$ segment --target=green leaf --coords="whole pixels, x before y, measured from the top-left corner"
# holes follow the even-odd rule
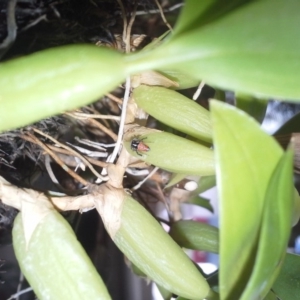
[[[27,125],[43,118],[47,117],[88,104],[98,99],[105,93],[114,88],[123,81],[126,76],[123,61],[123,56],[119,53],[111,50],[90,45],[70,45],[44,50],[30,55],[8,61],[0,64],[0,131],[11,129],[21,126]]]
[[[218,228],[205,223],[195,221],[191,220],[183,220],[176,222],[171,225],[171,229],[169,233],[172,238],[182,247],[186,248],[211,252],[215,253],[219,253],[219,232]]]
[[[280,273],[272,288],[281,300],[299,300],[300,298],[300,256],[288,253],[287,253]]]
[[[267,190],[259,239],[259,243],[254,267],[250,280],[247,285],[246,289],[243,293],[241,300],[258,299],[263,299],[271,288],[279,273],[285,256],[291,229],[292,217],[292,209],[294,200],[293,179],[293,153],[289,149],[279,162],[272,176]]]
[[[297,113],[289,120],[276,131],[275,135],[280,135],[289,134],[291,133],[300,132],[300,113]]]
[[[204,12],[213,4],[214,0],[206,0],[202,1],[185,1],[184,6],[177,22],[174,29],[174,35],[178,35],[189,29],[191,25],[192,24],[201,18]]]
[[[173,81],[177,82],[179,85],[179,87],[171,87],[171,89],[176,89],[174,90],[181,89],[185,89],[197,86],[199,85],[199,80],[194,78],[192,75],[188,75],[184,73],[176,71],[177,70],[164,70],[159,72],[161,73],[161,74]]]
[[[300,198],[297,190],[295,188],[294,190],[294,204],[292,220],[292,226],[294,226],[299,222],[300,214]]]
[[[246,5],[242,5],[231,12],[205,25],[194,26],[181,35],[175,36],[162,45],[151,52],[139,53],[125,58],[128,64],[128,68],[133,72],[143,69],[176,69],[200,79],[213,86],[236,91],[261,97],[268,97],[273,96],[279,98],[300,99],[299,83],[300,40],[299,21],[300,1],[296,0],[262,0],[260,1],[253,1]]]
[[[153,130],[140,128],[141,130],[134,128],[133,131],[127,131],[124,137],[124,145],[126,149],[131,155],[143,160],[148,163],[169,171],[172,172],[193,175],[207,176],[215,174],[214,155],[211,149],[194,142],[166,132],[153,132]],[[131,148],[133,138],[143,142],[149,149],[148,151],[138,152]]]
[[[176,184],[183,180],[187,175],[183,174],[177,174],[175,173],[171,175],[171,178],[167,185],[166,184],[165,189],[175,185]]]
[[[37,227],[34,232],[27,247],[21,213],[15,219],[13,230],[13,240],[14,250],[21,269],[39,299],[59,299],[70,300],[93,299],[100,299],[107,300],[111,299],[105,286],[101,278],[97,272],[90,259],[78,241],[72,229],[59,213],[55,211],[50,211]]]
[[[199,196],[200,195],[196,195],[190,199],[189,200],[188,202],[192,204],[194,204],[203,208],[205,208],[211,212],[212,214],[214,211],[214,210],[210,202],[210,200]],[[193,194],[195,194],[194,192]]]
[[[251,267],[254,261],[253,252],[257,245],[257,241],[262,215],[265,195],[269,180],[283,152],[279,145],[272,138],[262,131],[257,123],[243,112],[231,106],[218,101],[211,101],[211,114],[214,131],[214,144],[216,163],[217,182],[219,190],[220,208],[220,287],[221,299],[238,299],[243,291],[251,273]]]
[[[156,119],[182,132],[204,141],[211,142],[212,138],[211,120],[208,111],[194,101],[186,97],[175,91],[162,87],[148,86],[142,85],[133,90],[133,97],[138,106],[140,107]]]
[[[248,95],[236,94],[236,107],[244,111],[254,118],[260,123],[262,123],[263,119],[264,119],[267,108],[268,102],[264,99],[259,99]]]
[[[174,29],[174,35],[183,34],[196,27],[198,28],[216,20],[226,14],[246,3],[253,0],[233,0],[224,2],[224,1],[207,0],[201,1],[190,0],[186,0],[184,7],[177,23]]]
[[[160,293],[162,298],[165,300],[171,300],[172,298],[173,293],[167,290],[161,286],[157,284],[156,285]]]
[[[266,300],[278,300],[277,296],[276,295],[273,291],[269,291],[269,292],[265,298],[263,299]]]
[[[198,194],[202,193],[211,188],[215,186],[216,186],[216,176],[201,176],[198,182],[197,194]]]
[[[196,300],[205,299],[211,290],[206,280],[200,273],[184,252],[164,230],[156,220],[136,201],[127,195],[122,207],[121,222],[121,226],[112,238],[118,247],[128,258],[132,262],[146,274],[150,278],[163,287],[168,290],[192,300]],[[106,228],[110,226],[103,218]],[[99,208],[96,203],[97,210]],[[109,211],[105,210],[106,214]]]

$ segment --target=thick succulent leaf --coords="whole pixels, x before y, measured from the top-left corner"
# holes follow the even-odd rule
[[[192,100],[175,91],[162,87],[141,85],[133,91],[133,97],[138,106],[140,107],[153,117],[169,126],[194,137],[207,142],[211,142],[212,138],[212,134],[211,123],[209,113],[207,110]]]
[[[151,279],[166,289],[178,295],[180,295],[192,300],[204,299],[210,292],[209,286],[204,278],[180,247],[174,241],[163,229],[157,221],[136,201],[127,195],[123,205],[121,219],[121,226],[113,238],[114,241],[123,253]]]
[[[211,114],[214,132],[214,144],[216,163],[217,182],[219,190],[220,204],[220,287],[221,299],[238,299],[244,289],[249,278],[254,260],[253,252],[257,245],[257,240],[262,216],[265,193],[271,176],[283,152],[279,145],[261,129],[257,123],[243,112],[231,106],[218,101],[211,101]]]
[[[176,69],[185,72],[214,86],[237,91],[257,96],[296,99],[300,98],[299,80],[300,43],[299,18],[300,2],[296,0],[263,0],[248,3],[237,8],[233,11],[205,25],[194,26],[183,34],[170,39],[160,47],[151,52],[137,54],[125,58],[131,71],[146,69]]]
[[[166,132],[154,132],[150,130],[144,130],[143,134],[138,134],[138,130],[131,132],[127,132],[124,136],[124,145],[126,149],[131,155],[143,160],[148,163],[169,171],[176,173],[205,176],[214,175],[215,173],[214,156],[213,151],[209,148],[201,145],[197,143]],[[138,151],[131,147],[133,139],[143,142],[149,149],[146,151]]]
[[[68,300],[97,299],[110,300],[111,298],[101,278],[97,272],[90,259],[78,241],[72,229],[65,219],[56,211],[51,211],[47,215],[40,223],[35,230],[27,247],[24,231],[21,212],[17,217],[14,223],[13,232],[13,242],[15,253],[23,273],[39,299],[50,299],[54,300],[61,299]]]
[[[281,300],[300,299],[300,256],[288,253],[287,253],[280,273],[272,288]]]
[[[290,149],[281,159],[272,176],[267,191],[263,211],[263,215],[258,245],[254,269],[246,289],[243,293],[241,300],[258,299],[264,299],[271,288],[279,273],[283,263],[290,234],[292,219],[292,209],[294,200],[293,177],[293,154]]]
[[[11,60],[0,64],[0,102],[1,106],[0,115],[0,131],[11,129],[32,123],[40,119],[85,105],[94,101],[110,90],[114,88],[124,80],[125,74],[121,54],[111,50],[90,45],[72,45],[53,48],[42,51],[23,57]]]
[[[185,248],[199,250],[217,253],[219,252],[219,232],[218,228],[205,223],[195,221],[191,220],[182,220],[172,224],[171,228],[169,233],[171,236],[180,246]]]

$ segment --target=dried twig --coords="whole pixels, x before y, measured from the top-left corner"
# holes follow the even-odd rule
[[[140,188],[142,185],[143,184],[151,177],[153,177],[151,176],[159,170],[158,166],[157,168],[156,166],[147,176],[132,188],[131,190],[134,191]]]
[[[193,96],[193,100],[197,100],[197,99],[201,93],[202,90],[205,85],[205,82],[203,81],[201,81],[196,91]]]
[[[135,19],[137,6],[137,1],[135,1],[134,7],[128,24],[126,30],[126,37],[124,43],[125,41],[125,48],[126,53],[129,53],[131,49],[131,42],[130,44],[131,36],[131,30]]]
[[[107,163],[102,161],[85,156],[84,156],[86,160],[90,162],[92,164],[102,168],[106,168],[107,167]],[[53,145],[47,144],[46,144],[49,148],[56,152],[67,155],[71,155],[72,154],[68,151],[57,147]],[[80,157],[77,155],[73,155],[71,156]]]
[[[123,24],[123,40],[124,44],[126,40],[127,26],[127,20],[126,11],[124,6],[122,0],[117,0],[120,6],[122,12]]]
[[[61,186],[54,173],[51,166],[50,161],[50,157],[47,153],[45,156],[45,167],[51,180],[52,180],[52,182],[60,186],[61,188]]]
[[[15,10],[17,2],[17,0],[10,0],[8,1],[7,12],[7,36],[0,46],[0,59],[6,53],[10,46],[14,43],[17,33],[17,27],[15,15]]]
[[[20,296],[24,294],[32,291],[33,289],[30,287],[27,288],[22,290],[21,290],[14,294],[10,296],[7,300],[11,300],[15,299],[17,300],[19,296]]]
[[[107,93],[106,96],[113,101],[119,104],[122,104],[123,102],[121,99],[110,93]]]
[[[37,129],[33,128],[34,131],[45,137],[49,139],[63,148],[67,150],[75,156],[79,157],[89,168],[93,173],[94,175],[104,181],[108,179],[107,177],[104,177],[98,173],[85,157],[80,154],[76,151],[70,147],[66,145],[61,143],[52,137],[44,133]]]
[[[118,139],[117,138],[117,135],[110,130],[106,127],[97,121],[91,118],[81,119],[77,117],[77,116],[72,113],[68,113],[68,112],[64,114],[67,115],[68,115],[76,119],[78,119],[87,124],[100,129],[102,131],[108,135],[114,140]]]
[[[163,20],[165,24],[170,30],[170,31],[174,31],[173,30],[171,26],[166,19],[166,16],[165,18],[164,12],[158,0],[155,0],[155,2],[160,12],[162,20]]]
[[[102,143],[91,141],[87,139],[80,139],[79,137],[75,137],[75,141],[76,139],[78,142],[83,144],[86,145],[90,146],[96,149],[102,150],[108,148],[115,147],[116,144],[114,143],[110,144]]]
[[[160,13],[160,10],[158,9],[154,9],[146,11],[141,10],[143,11],[137,11],[136,15],[138,16],[141,15],[156,14]],[[180,9],[183,5],[184,7],[184,3],[180,3],[176,4],[168,8],[163,9],[163,12],[166,13],[171,12],[175,10]]]
[[[71,117],[76,117],[77,119],[84,120],[91,118],[94,119],[108,119],[118,121],[120,120],[120,118],[119,116],[107,115],[93,114],[89,114],[78,112],[72,112],[70,113],[65,113],[67,114],[73,116]]]
[[[35,141],[35,143],[39,145],[45,152],[51,156],[53,160],[61,166],[68,174],[79,182],[86,186],[90,184],[89,182],[88,182],[76,173],[66,165],[63,162],[58,156],[43,143],[31,133],[27,133],[27,134],[31,139]]]
[[[126,117],[127,109],[127,105],[129,100],[130,88],[131,83],[130,81],[130,77],[127,77],[126,81],[124,98],[123,100],[122,109],[121,118],[118,135],[116,145],[112,154],[107,160],[107,162],[112,163],[113,163],[121,147],[122,139],[123,138],[124,126]]]

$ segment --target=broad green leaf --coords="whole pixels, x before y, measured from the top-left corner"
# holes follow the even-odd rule
[[[264,119],[267,108],[268,102],[264,99],[260,99],[253,97],[245,95],[240,94],[236,94],[235,101],[236,99],[236,107],[244,111],[254,118],[260,123],[262,123],[263,119]]]
[[[258,243],[258,248],[255,261],[255,265],[251,277],[243,294],[240,300],[260,299],[264,299],[271,288],[279,273],[285,256],[291,229],[292,217],[292,211],[294,199],[293,180],[293,154],[289,149],[279,162],[270,180],[267,191],[263,211],[261,230]]]
[[[277,296],[276,295],[273,291],[269,291],[269,292],[265,298],[263,299],[266,300],[278,300]]]
[[[265,195],[269,180],[283,152],[279,145],[270,137],[260,129],[259,125],[249,116],[234,107],[218,101],[211,101],[211,114],[213,125],[217,180],[220,200],[220,289],[221,299],[239,299],[249,278],[254,260],[253,255],[256,246],[262,215]]]
[[[214,0],[194,1],[189,0],[191,1],[185,1],[184,3],[184,7],[181,12],[178,20],[174,29],[174,35],[178,35],[189,28],[192,23],[196,22],[202,17],[204,12],[213,4]]]
[[[289,134],[297,132],[300,132],[300,113],[298,113],[295,115],[283,125],[276,131],[275,135],[280,135]]]
[[[174,90],[181,89],[185,89],[197,86],[199,85],[199,80],[194,78],[193,76],[180,72],[173,70],[172,71],[168,70],[163,70],[165,71],[161,71],[160,73],[171,80],[176,82],[177,84],[178,82],[179,87],[171,87],[171,89],[176,89]]]
[[[226,94],[224,90],[216,89],[215,88],[215,92],[214,99],[218,99],[217,100],[225,102],[226,100]]]
[[[299,80],[300,42],[299,20],[300,0],[262,0],[252,2],[237,8],[233,11],[203,26],[195,26],[181,35],[175,36],[153,51],[133,55],[125,57],[128,64],[128,69],[133,72],[143,69],[176,69],[200,79],[213,86],[236,91],[261,97],[271,97],[295,99],[300,98]]]
[[[105,93],[114,88],[124,80],[126,76],[121,54],[111,50],[90,45],[72,45],[53,48],[42,51],[23,57],[14,59],[0,64],[0,131],[11,129],[29,124],[43,118],[47,117],[88,104],[98,99]]]
[[[186,32],[196,27],[198,28],[216,20],[226,14],[232,11],[238,7],[242,5],[251,1],[252,0],[238,0],[224,1],[206,0],[202,1],[192,0],[186,0],[184,7],[181,13],[178,21],[174,29],[174,35],[184,34]]]
[[[299,300],[300,298],[300,256],[288,253],[287,253],[280,273],[272,288],[281,300]]]

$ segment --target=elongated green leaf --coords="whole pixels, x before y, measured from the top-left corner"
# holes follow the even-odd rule
[[[121,54],[105,48],[100,48],[90,45],[73,45],[49,49],[35,53],[31,55],[19,58],[0,64],[0,102],[1,106],[0,115],[0,131],[11,129],[31,123],[40,119],[85,105],[96,100],[104,94],[115,87],[125,79],[125,73]]]
[[[289,300],[293,299],[298,300],[300,299],[300,271],[299,273],[300,265],[300,256],[288,253],[287,253],[280,273],[277,279],[272,288],[281,300]]]
[[[216,177],[214,176],[203,176],[199,179],[198,183],[198,187],[196,192],[199,194],[204,192],[209,189],[215,186],[216,186]]]
[[[294,205],[292,221],[292,226],[294,226],[299,222],[300,214],[300,199],[298,191],[295,188],[294,190]]]
[[[190,203],[199,206],[208,210],[212,213],[214,212],[213,206],[211,205],[210,200],[199,196],[200,195],[196,195],[193,197],[190,198],[188,203]],[[192,193],[195,194],[195,193],[196,192]]]
[[[293,179],[292,173],[293,171],[293,158],[292,151],[289,150],[280,161],[272,176],[267,190],[264,208],[258,247],[254,269],[246,289],[243,293],[241,300],[260,299],[264,299],[271,288],[279,273],[283,262],[291,230],[292,216],[292,209],[294,200]]]
[[[214,140],[216,164],[217,181],[219,189],[220,206],[220,287],[221,299],[238,299],[245,287],[250,275],[254,260],[252,256],[256,246],[262,214],[265,194],[270,178],[283,152],[277,143],[262,130],[256,122],[242,111],[218,101],[211,101],[211,114],[214,131]]]
[[[296,99],[300,98],[299,79],[300,43],[299,18],[300,2],[296,0],[260,0],[244,5],[204,26],[195,26],[184,34],[170,39],[160,47],[151,52],[137,54],[125,58],[131,71],[154,68],[159,69],[176,69],[203,80],[209,84],[225,89],[229,89],[257,96],[267,97],[271,96],[283,98]]]

